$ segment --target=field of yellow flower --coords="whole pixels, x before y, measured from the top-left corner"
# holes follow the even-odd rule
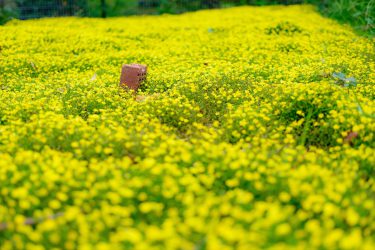
[[[0,250],[17,249],[39,250],[46,249],[112,249],[204,249],[211,250],[244,249],[375,249],[375,56],[374,41],[357,35],[348,27],[322,17],[310,6],[272,7],[243,7],[183,14],[102,19],[76,18],[58,18],[11,22],[0,29]],[[148,65],[148,78],[136,96],[118,87],[121,67],[125,63],[140,63]]]

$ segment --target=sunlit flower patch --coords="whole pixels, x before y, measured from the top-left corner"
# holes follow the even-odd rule
[[[375,245],[375,187],[374,183],[375,147],[375,53],[373,40],[356,35],[351,28],[322,17],[310,6],[272,7],[245,7],[172,15],[100,19],[78,18],[57,18],[12,22],[0,27],[0,245],[2,250],[13,249],[257,249],[373,249]],[[148,65],[148,76],[137,95],[118,88],[121,64],[134,62]]]

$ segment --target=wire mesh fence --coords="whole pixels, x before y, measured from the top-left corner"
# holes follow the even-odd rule
[[[25,19],[58,16],[87,16],[100,17],[126,15],[141,14],[179,13],[189,11],[201,9],[226,7],[247,4],[255,5],[272,4],[292,4],[304,2],[303,0],[0,0],[0,13],[8,11],[20,19]]]

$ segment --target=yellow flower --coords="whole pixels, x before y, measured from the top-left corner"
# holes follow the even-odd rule
[[[289,224],[285,223],[278,225],[276,229],[276,234],[279,236],[283,236],[287,235],[291,232],[291,228]]]
[[[374,157],[375,70],[373,40],[356,35],[351,29],[319,15],[311,5],[242,7],[202,11],[177,15],[108,18],[104,20],[67,17],[25,21],[13,20],[0,27],[0,233],[1,249],[215,249],[370,249],[374,248],[373,212],[375,208],[372,169]],[[119,70],[122,64],[133,62],[148,65],[147,81],[143,82],[137,93],[119,87]],[[335,76],[345,72],[345,78],[354,77],[359,84],[347,90]]]

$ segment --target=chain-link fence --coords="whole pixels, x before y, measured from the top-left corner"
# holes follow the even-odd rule
[[[20,19],[25,19],[56,16],[87,16],[100,17],[125,15],[140,14],[180,13],[182,12],[210,8],[216,8],[234,6],[246,4],[256,5],[273,4],[292,4],[306,2],[303,0],[0,0],[0,15],[8,15],[16,17]]]

